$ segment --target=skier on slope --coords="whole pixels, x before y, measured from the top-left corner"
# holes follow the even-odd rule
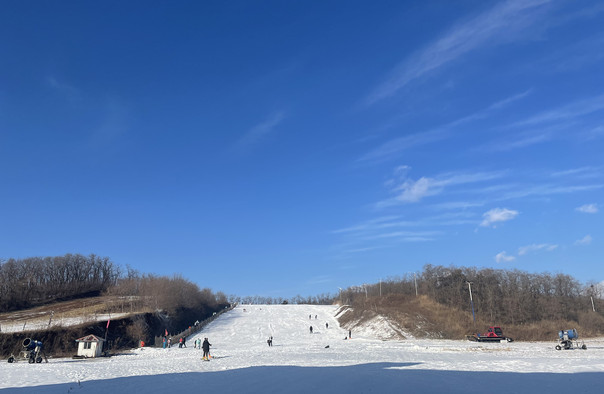
[[[209,361],[210,356],[209,352],[211,344],[209,343],[208,338],[204,338],[204,340],[202,344],[203,354],[203,359],[207,361]]]

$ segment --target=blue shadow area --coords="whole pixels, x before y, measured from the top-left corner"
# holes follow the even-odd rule
[[[309,394],[321,393],[338,394],[377,393],[456,393],[471,394],[546,393],[550,394],[587,393],[604,393],[604,372],[564,374],[449,371],[405,369],[418,363],[371,363],[350,366],[332,367],[264,366],[222,371],[179,373],[144,376],[136,376],[74,383],[3,389],[1,394],[31,394],[68,393],[91,394],[143,393],[148,394],[171,393],[252,393],[265,394],[278,393]]]

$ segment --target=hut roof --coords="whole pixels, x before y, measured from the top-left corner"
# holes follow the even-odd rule
[[[76,342],[100,342],[105,340],[102,338],[97,337],[96,335],[91,334],[89,335],[88,335],[78,339],[76,339]]]

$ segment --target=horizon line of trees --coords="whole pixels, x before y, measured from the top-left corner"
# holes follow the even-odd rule
[[[294,304],[301,305],[299,304],[320,305],[330,305],[337,301],[337,295],[333,295],[329,293],[322,293],[315,296],[309,296],[305,297],[298,295],[289,298],[279,297],[273,297],[256,295],[252,296],[236,296],[232,295],[228,297],[231,303],[251,304],[273,305],[284,304]]]
[[[601,298],[603,292],[601,286],[595,283],[583,284],[568,274],[530,273],[525,271],[470,267],[438,266],[427,264],[419,274],[407,274],[402,277],[390,278],[377,283],[350,287],[340,292],[339,303],[362,307],[369,298],[393,295],[402,295],[408,297],[419,295],[426,295],[443,305],[472,314],[470,295],[471,289],[474,311],[478,318],[500,324],[525,324],[545,320],[569,320],[577,321],[580,313],[594,310],[600,314],[604,311],[604,302]]]

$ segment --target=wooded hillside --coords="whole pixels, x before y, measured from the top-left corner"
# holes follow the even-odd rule
[[[378,283],[348,288],[340,293],[340,302],[353,306],[359,315],[365,310],[372,310],[386,315],[421,314],[432,319],[435,330],[446,332],[446,337],[458,337],[472,330],[481,330],[490,325],[502,325],[526,340],[543,339],[544,330],[551,334],[561,329],[578,328],[583,335],[604,335],[604,302],[601,298],[602,290],[597,284],[581,284],[570,275],[543,273],[537,274],[514,270],[481,269],[464,267],[450,267],[426,265],[420,273],[399,278],[391,278]],[[473,317],[470,297],[470,286],[476,322]],[[433,314],[436,309],[440,310],[439,314]]]

